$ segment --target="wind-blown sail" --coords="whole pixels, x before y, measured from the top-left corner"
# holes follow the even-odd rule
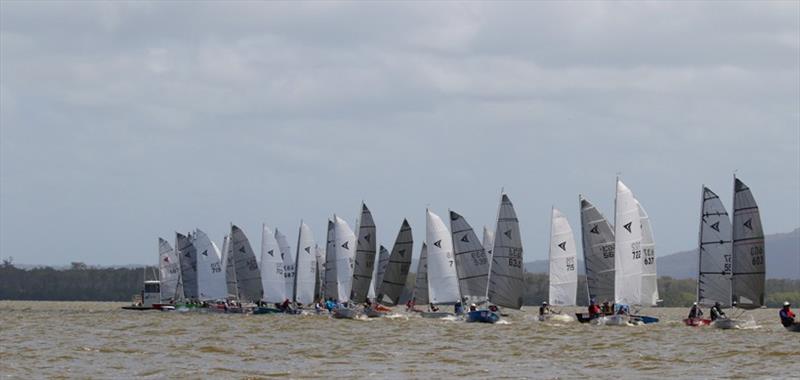
[[[488,259],[491,259],[494,243],[494,232],[484,225],[483,230],[483,234],[482,245],[486,253]]]
[[[198,299],[203,300],[214,300],[226,298],[227,294],[226,278],[223,269],[219,250],[203,231],[196,229],[192,237],[192,243],[196,250],[197,258],[197,269]]]
[[[336,267],[336,255],[335,244],[334,223],[332,220],[328,220],[327,231],[327,237],[325,255],[325,268],[323,288],[324,297],[336,300],[338,296],[337,274]]]
[[[315,248],[317,267],[317,278],[315,286],[316,292],[315,298],[324,297],[324,287],[325,265],[325,248],[315,244]]]
[[[229,297],[238,298],[238,289],[236,279],[234,258],[231,251],[230,240],[229,236],[225,235],[223,240],[222,255],[222,259],[221,261],[225,271],[227,293]]]
[[[176,252],[180,258],[181,268],[181,276],[184,298],[189,299],[198,299],[197,288],[197,252],[191,242],[191,234],[185,235],[176,232]]]
[[[486,300],[487,287],[488,283],[489,263],[486,253],[482,244],[473,230],[464,217],[455,212],[450,211],[450,219],[454,249],[455,262],[461,296],[469,298],[468,302],[481,302]]]
[[[164,302],[180,298],[178,293],[181,271],[180,263],[176,252],[165,239],[159,237],[159,260],[161,301]]]
[[[731,302],[732,245],[731,240],[731,224],[729,216],[720,198],[710,189],[703,187],[701,211],[702,210],[699,234],[699,268],[697,301],[703,305],[710,306],[718,302],[724,307],[729,307]]]
[[[279,245],[274,233],[268,226],[264,225],[262,227],[261,258],[260,267],[262,286],[264,291],[263,300],[269,303],[279,303],[287,299],[284,272],[284,264]]]
[[[641,229],[641,221],[638,207],[631,190],[622,181],[617,180],[615,208],[615,288],[615,304],[642,305],[642,256],[641,242],[642,238]]]
[[[551,305],[568,306],[576,305],[577,283],[578,279],[577,272],[577,268],[576,247],[573,232],[565,215],[557,209],[553,208],[551,218],[551,229],[549,253],[549,302]]]
[[[659,298],[657,283],[657,272],[656,267],[655,244],[651,223],[648,215],[638,200],[636,200],[641,222],[641,231],[642,235],[641,248],[643,257],[642,280],[642,305],[655,306]]]
[[[745,309],[755,309],[764,305],[765,285],[765,250],[763,230],[758,206],[749,188],[740,179],[734,178],[733,218],[732,229],[733,264],[732,271],[732,299],[736,302],[738,307]]]
[[[358,228],[358,235],[352,286],[352,299],[356,302],[364,302],[368,296],[374,270],[376,251],[376,228],[370,211],[363,202],[360,220]]]
[[[296,268],[294,289],[295,291],[293,298],[294,302],[307,305],[314,302],[315,285],[317,276],[317,271],[315,244],[312,231],[308,225],[302,222],[299,229],[295,268]]]
[[[589,301],[593,300],[599,303],[607,301],[613,303],[614,298],[615,260],[614,231],[612,226],[590,201],[581,196],[580,198],[581,216],[582,242]]]
[[[294,293],[294,282],[296,258],[288,243],[287,237],[276,228],[275,231],[275,238],[278,243],[281,255],[284,265],[284,269],[285,293],[287,298],[291,298]]]
[[[239,299],[246,301],[257,301],[262,298],[263,290],[261,282],[260,272],[254,252],[244,232],[237,225],[232,225],[231,229],[230,240],[231,254],[234,260],[238,294]]]
[[[375,293],[373,296],[377,295],[377,288],[383,281],[389,261],[390,253],[383,245],[379,245],[379,258],[377,268],[375,274],[374,286],[373,287]]]
[[[428,271],[428,294],[431,303],[438,304],[451,304],[460,300],[459,288],[453,252],[452,238],[446,226],[439,216],[428,210],[426,212],[426,241],[428,248],[428,257],[427,261]]]
[[[428,289],[428,278],[427,271],[428,273],[427,259],[427,244],[423,242],[416,275],[415,286],[413,293],[413,299],[416,304],[429,304]]]
[[[520,309],[522,305],[525,286],[524,282],[523,261],[523,250],[518,220],[512,203],[506,194],[502,194],[501,201],[498,214],[490,272],[488,291],[489,302],[508,308]]]
[[[342,302],[349,302],[352,288],[353,273],[354,267],[354,250],[356,242],[356,237],[346,221],[334,215],[334,242],[333,247],[335,262],[335,275],[336,280],[333,289],[336,295],[335,298]]]
[[[390,305],[397,305],[406,283],[410,268],[412,258],[413,242],[412,230],[408,222],[404,219],[393,246],[386,269],[381,282],[377,290],[377,301]],[[427,274],[425,274],[425,303],[427,303]]]

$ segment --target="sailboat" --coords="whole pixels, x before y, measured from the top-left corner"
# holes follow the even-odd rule
[[[329,256],[326,261],[326,295],[338,301],[339,305],[347,305],[351,300],[350,296],[352,288],[354,265],[354,251],[356,244],[356,237],[346,221],[335,215],[332,222],[333,227],[330,240],[331,244],[328,246]],[[336,318],[354,318],[356,314],[355,309],[347,307],[337,307],[332,315]],[[333,268],[327,268],[328,264]]]
[[[398,304],[403,290],[405,287],[412,260],[413,240],[412,230],[407,220],[404,219],[400,229],[397,235],[389,257],[386,269],[376,290],[377,294],[376,298],[378,302],[385,305],[394,306]],[[425,303],[427,303],[427,278],[425,288]]]
[[[621,181],[617,179],[616,187],[614,235],[615,239],[615,266],[614,289],[614,303],[620,308],[626,308],[632,305],[642,305],[642,281],[643,257],[641,248],[642,234],[640,213],[632,191]],[[621,313],[610,316],[607,316],[594,320],[607,325],[627,325],[631,320],[629,315]]]
[[[221,257],[219,250],[203,231],[197,229],[191,236],[191,243],[196,252],[197,266],[197,298],[202,301],[215,300],[221,300],[225,298],[227,293],[225,274],[222,268]]]
[[[658,292],[655,248],[655,242],[649,216],[639,201],[635,200],[639,211],[642,235],[641,248],[643,257],[642,280],[642,305],[655,306],[660,301]]]
[[[160,283],[160,303],[171,303],[180,298],[177,291],[182,291],[180,288],[180,281],[181,269],[178,256],[176,252],[164,238],[158,238],[159,248],[159,261]]]
[[[197,254],[196,250],[192,244],[190,234],[186,235],[176,232],[175,249],[180,262],[181,270],[181,283],[183,292],[181,300],[195,300],[198,298],[197,289]]]
[[[460,293],[453,252],[453,245],[450,233],[441,218],[430,210],[426,210],[426,228],[427,258],[428,295],[430,305],[453,305],[460,301]],[[453,315],[453,313],[439,312],[432,308],[431,312],[421,313],[424,318],[439,318]]]
[[[459,289],[465,303],[485,303],[487,290],[489,266],[489,262],[484,248],[474,231],[464,217],[454,211],[450,211],[450,220],[455,257],[455,263],[458,280]]]
[[[421,304],[429,304],[428,289],[428,278],[427,271],[428,273],[427,258],[427,243],[423,241],[421,249],[415,280],[415,286],[412,295],[412,305]],[[421,310],[412,309],[411,311],[417,312]]]
[[[576,247],[573,232],[565,215],[559,209],[551,208],[551,228],[549,250],[549,288],[548,303],[552,306],[572,306],[576,305],[577,289],[577,264]],[[539,314],[539,321],[546,321],[569,322],[574,319],[568,315],[559,313]]]
[[[298,233],[298,241],[296,255],[296,261],[294,266],[296,270],[294,278],[295,282],[293,287],[294,291],[293,298],[293,302],[299,306],[304,305],[310,305],[314,302],[315,288],[317,273],[316,253],[314,249],[315,245],[313,234],[309,226],[302,221]]]
[[[246,235],[242,229],[235,225],[231,225],[230,242],[229,241],[231,255],[234,263],[235,272],[237,283],[237,296],[240,301],[251,302],[255,302],[261,300],[263,294],[263,290],[260,273],[255,254]]]
[[[286,289],[284,273],[284,262],[280,250],[279,244],[273,231],[266,225],[262,225],[262,235],[260,268],[262,285],[264,292],[262,300],[270,304],[282,303],[287,297],[285,293]]]
[[[590,303],[610,305],[614,298],[614,283],[615,247],[613,228],[609,222],[589,200],[580,195],[579,200],[581,216],[582,243],[585,267],[588,299]],[[575,313],[578,320],[583,323],[589,322],[590,318],[589,313]]]
[[[234,259],[231,250],[229,235],[225,235],[223,240],[222,257],[222,262],[225,273],[226,280],[227,298],[236,298],[238,293],[236,279]]]
[[[488,301],[495,305],[519,310],[522,306],[525,287],[523,265],[523,250],[519,225],[517,217],[512,203],[506,194],[502,194],[497,220],[490,271],[488,289]]]
[[[275,231],[275,238],[278,243],[281,255],[284,265],[284,272],[285,293],[287,298],[290,298],[294,293],[294,282],[296,258],[288,242],[286,235],[276,228]]]
[[[370,211],[364,203],[362,203],[361,215],[358,225],[358,235],[353,274],[351,299],[355,302],[360,303],[367,300],[373,275],[376,253],[377,244],[376,240],[376,228]]]

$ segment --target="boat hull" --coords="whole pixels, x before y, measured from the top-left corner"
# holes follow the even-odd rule
[[[466,322],[494,323],[500,320],[500,316],[497,314],[488,310],[479,310],[475,311],[471,311],[466,314]]]
[[[800,332],[800,322],[796,322],[792,324],[784,327],[789,331],[794,332]]]
[[[357,314],[355,310],[346,308],[338,308],[333,310],[333,317],[339,319],[355,319],[355,318]]]
[[[424,318],[440,318],[451,317],[455,315],[453,313],[445,312],[421,312],[420,315]]]
[[[565,323],[575,321],[570,315],[562,314],[546,314],[544,315],[539,315],[538,320],[542,322]]]
[[[707,326],[711,324],[711,320],[709,319],[695,318],[687,318],[682,320],[686,326],[691,326],[695,327],[700,326]]]
[[[659,323],[659,319],[655,317],[649,316],[635,315],[631,315],[630,317],[631,321],[637,322],[641,322],[645,324]]]
[[[742,327],[743,322],[738,320],[733,319],[729,319],[718,319],[713,322],[712,325],[717,328],[722,329],[738,329]]]
[[[255,315],[268,314],[274,314],[283,313],[283,311],[279,309],[274,308],[262,307],[258,307],[253,310],[253,314]]]
[[[364,310],[364,314],[369,318],[377,318],[382,317],[386,315],[386,312],[379,311],[371,308],[368,308]]]

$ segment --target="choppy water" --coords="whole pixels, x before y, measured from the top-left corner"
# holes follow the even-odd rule
[[[536,322],[534,309],[511,313],[508,324],[487,325],[410,317],[364,320],[336,320],[323,316],[249,315],[124,311],[119,303],[1,301],[0,306],[0,378],[265,378],[276,377],[299,378],[359,377],[396,378],[585,378],[800,378],[800,334],[787,332],[777,323],[777,309],[749,312],[761,328],[725,331],[712,328],[688,328],[680,322],[687,310],[670,308],[644,310],[645,314],[659,316],[663,321],[656,325],[621,327],[581,325],[576,322],[562,326]]]

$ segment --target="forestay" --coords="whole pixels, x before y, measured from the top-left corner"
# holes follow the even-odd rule
[[[411,264],[413,248],[413,241],[412,230],[408,222],[404,219],[393,246],[386,269],[381,282],[377,290],[377,300],[382,303],[390,305],[397,305],[406,283]],[[427,304],[427,276],[425,276],[425,299]]]
[[[335,262],[336,281],[333,287],[337,296],[333,297],[341,302],[349,302],[352,288],[352,284],[354,264],[354,250],[356,237],[346,221],[334,215],[334,243],[333,247]]]
[[[232,225],[230,237],[231,256],[233,257],[237,282],[238,298],[243,301],[257,301],[262,298],[263,290],[260,274],[255,255],[250,243],[243,230],[236,225]]]
[[[298,235],[298,239],[295,268],[296,268],[294,289],[295,289],[293,300],[297,303],[308,305],[314,302],[315,286],[317,275],[316,252],[314,248],[315,244],[312,232],[309,226],[301,221]]]
[[[429,304],[428,289],[428,280],[427,249],[427,244],[423,242],[419,259],[415,282],[415,286],[413,294],[413,299],[415,304]]]
[[[732,284],[732,299],[738,303],[738,307],[745,309],[755,309],[764,305],[765,283],[765,250],[763,230],[758,206],[749,188],[740,179],[734,178],[734,191],[732,232],[733,236],[732,247],[733,251]]]
[[[181,276],[184,298],[189,299],[198,299],[197,288],[197,258],[196,251],[191,242],[191,234],[185,235],[176,232],[176,251],[179,257],[181,268]]]
[[[275,231],[275,237],[278,243],[284,265],[283,274],[284,272],[285,293],[287,298],[291,297],[294,293],[294,281],[296,258],[289,244],[286,236],[276,228]]]
[[[359,218],[358,235],[352,284],[352,299],[356,302],[364,302],[368,296],[373,274],[376,255],[376,228],[370,211],[365,204],[362,203],[361,217]]]
[[[598,303],[605,302],[614,302],[615,261],[614,232],[612,226],[590,201],[580,196],[582,243],[589,301],[593,300]]]
[[[657,282],[657,275],[654,237],[649,217],[642,205],[637,199],[636,202],[640,216],[642,237],[641,244],[641,248],[643,257],[642,266],[642,305],[655,306],[659,300],[659,296]]]
[[[454,259],[453,254],[453,247],[450,234],[446,226],[439,216],[433,213],[429,210],[426,210],[426,241],[428,248],[428,257],[427,261],[428,271],[428,295],[431,303],[438,304],[453,304],[460,300],[459,288]]]
[[[488,289],[488,298],[490,302],[503,307],[518,309],[522,307],[524,288],[525,290],[523,267],[523,250],[518,220],[512,203],[506,194],[502,194],[495,231],[495,234]]]
[[[700,224],[699,229],[699,267],[697,295],[697,300],[701,305],[710,306],[718,302],[724,307],[729,307],[731,299],[732,250],[731,237],[731,224],[729,216],[720,198],[709,188],[703,186]]]
[[[472,228],[463,216],[451,210],[450,215],[450,220],[455,257],[456,272],[458,277],[459,287],[462,297],[467,297],[469,302],[484,302],[486,298],[488,281],[489,263],[484,247]]]
[[[196,250],[197,254],[197,269],[198,299],[203,300],[213,300],[224,299],[227,295],[227,291],[225,273],[222,266],[220,253],[218,248],[208,237],[203,231],[196,229],[192,237],[192,243]]]
[[[615,282],[614,286],[615,292],[615,304],[642,305],[642,276],[641,221],[638,208],[632,192],[622,181],[617,180],[617,185],[615,207]]]
[[[577,268],[576,247],[572,229],[565,215],[553,207],[551,215],[551,231],[549,251],[549,305],[571,306],[576,304],[577,284],[578,279]]]
[[[180,263],[176,252],[165,239],[159,237],[159,260],[160,282],[160,298],[162,302],[166,302],[180,298],[178,292],[181,272]]]
[[[279,244],[273,231],[267,225],[263,225],[262,228],[261,256],[260,267],[262,286],[264,291],[263,300],[269,303],[277,303],[282,302],[287,298],[284,271],[284,262],[280,250]]]

